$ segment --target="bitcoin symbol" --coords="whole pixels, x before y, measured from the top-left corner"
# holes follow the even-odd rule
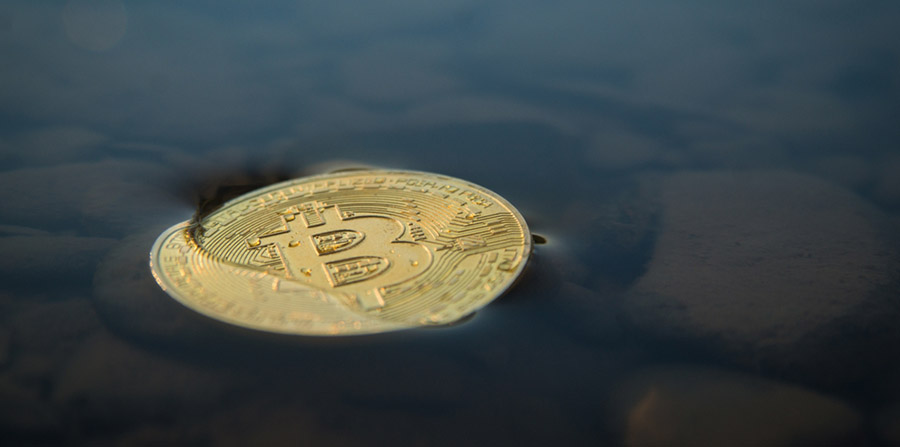
[[[428,248],[413,240],[402,223],[390,217],[366,215],[358,216],[341,212],[338,206],[311,202],[279,211],[285,226],[276,231],[247,239],[248,250],[259,251],[258,257],[265,258],[271,266],[273,260],[280,261],[272,271],[281,273],[287,278],[320,288],[338,289],[348,297],[353,298],[366,310],[383,306],[381,288],[408,280],[427,270],[431,263],[432,255]]]

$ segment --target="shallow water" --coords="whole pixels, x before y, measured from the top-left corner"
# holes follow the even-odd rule
[[[7,1],[0,8],[0,342],[0,440],[5,445],[550,445],[900,445],[900,328],[898,233],[900,215],[900,42],[895,31],[900,5],[889,1],[677,2],[504,1],[273,3],[263,8],[236,2],[121,2],[117,0],[74,0],[66,2]],[[346,166],[373,166],[438,172],[481,184],[512,202],[546,243],[537,245],[524,277],[508,293],[460,325],[333,341],[263,334],[210,321],[172,302],[154,283],[146,263],[150,246],[163,229],[257,186]]]

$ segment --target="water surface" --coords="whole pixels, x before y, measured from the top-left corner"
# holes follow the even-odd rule
[[[35,2],[12,0],[0,6],[0,433],[3,444],[146,445],[679,445],[900,445],[900,366],[895,356],[900,310],[897,229],[900,222],[900,43],[896,29],[900,6],[890,1],[707,2],[503,1],[270,2],[264,6],[234,1],[202,2],[90,0]],[[146,263],[152,241],[167,227],[253,187],[350,164],[438,172],[472,181],[499,193],[521,210],[533,231],[544,237],[519,285],[462,325],[349,340],[313,340],[256,333],[209,321],[179,306],[156,287]]]

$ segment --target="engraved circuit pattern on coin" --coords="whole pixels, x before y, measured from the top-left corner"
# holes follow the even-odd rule
[[[159,238],[152,254],[152,267],[161,285],[171,296],[203,314],[239,325],[269,331],[316,335],[370,333],[426,325],[445,325],[465,317],[499,296],[520,275],[531,251],[531,236],[522,216],[501,197],[481,187],[454,178],[418,172],[392,171],[357,171],[297,179],[258,190],[230,201],[194,226],[177,226]]]
[[[374,319],[350,311],[325,291],[288,281],[264,271],[242,268],[214,259],[206,252],[197,248],[188,231],[189,222],[184,222],[170,228],[159,237],[151,251],[151,269],[160,287],[184,305],[206,315],[235,325],[273,332],[314,335],[336,335],[346,333],[367,334],[401,329],[413,326]]]

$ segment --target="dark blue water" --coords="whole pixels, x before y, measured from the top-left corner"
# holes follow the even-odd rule
[[[12,0],[0,8],[0,443],[20,445],[899,445],[900,423],[900,293],[900,34],[900,5],[890,1],[632,2],[582,1],[307,2],[157,1],[84,0],[37,2]],[[284,179],[358,165],[430,171],[462,178],[496,191],[515,205],[546,243],[538,244],[524,277],[507,294],[459,326],[340,340],[277,336],[226,326],[185,310],[159,290],[146,268],[150,245],[163,229],[243,192]]]

